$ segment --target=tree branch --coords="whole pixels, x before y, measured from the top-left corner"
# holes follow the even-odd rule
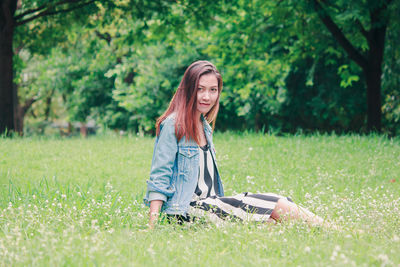
[[[70,8],[63,9],[52,11],[52,9],[47,8],[47,9],[36,15],[24,20],[22,20],[16,23],[16,26],[22,25],[29,22],[34,20],[40,17],[55,15],[57,14],[64,13],[77,9],[81,8],[85,6],[95,2],[97,0],[90,0],[90,1],[80,4],[78,4]],[[64,2],[63,4],[72,2],[65,0],[64,1],[60,1],[59,3]],[[79,1],[81,0],[77,0]]]
[[[324,24],[338,42],[344,49],[352,60],[353,60],[360,66],[364,69],[366,69],[368,64],[364,56],[360,53],[358,51],[350,42],[328,14],[327,14],[326,10],[322,7],[318,0],[313,0],[314,7],[319,17]]]
[[[19,14],[13,18],[16,20],[20,19],[29,14],[37,12],[43,10],[41,9],[45,9],[47,5],[45,4],[42,5],[34,9],[31,9],[26,11],[21,14]]]
[[[327,6],[329,6],[337,9],[340,10],[340,6],[336,5],[336,3],[333,3],[329,1],[325,0],[320,0]]]
[[[34,9],[32,9],[28,10],[23,13],[16,16],[15,15],[15,20],[21,19],[25,16],[30,14],[35,13],[44,9],[46,9],[55,8],[55,7],[69,3],[84,1],[85,0],[61,0],[61,1],[51,4],[44,4]]]
[[[368,41],[369,41],[369,33],[370,32],[366,31],[361,22],[359,19],[356,19],[355,23],[356,23],[361,32]]]
[[[110,43],[112,38],[111,38],[110,34],[106,32],[106,33],[103,34],[101,33],[97,30],[95,30],[95,34],[101,39],[105,40],[109,45]]]
[[[33,97],[25,101],[24,105],[20,106],[23,116],[27,111],[32,105],[32,104],[38,100],[37,96]]]
[[[55,90],[55,88],[53,87],[46,99],[45,116],[45,121],[47,121],[49,117],[51,108],[52,98],[54,94]]]

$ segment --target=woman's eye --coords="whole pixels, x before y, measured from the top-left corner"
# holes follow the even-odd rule
[[[212,88],[211,91],[216,92],[217,90],[217,88]]]

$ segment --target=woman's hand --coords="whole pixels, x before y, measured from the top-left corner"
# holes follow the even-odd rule
[[[149,228],[153,230],[154,226],[158,219],[161,208],[163,204],[163,201],[161,200],[154,200],[150,202],[149,220]]]

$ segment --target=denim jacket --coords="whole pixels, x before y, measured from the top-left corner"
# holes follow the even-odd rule
[[[199,169],[199,148],[197,143],[193,139],[188,140],[183,136],[178,143],[175,133],[175,117],[173,113],[162,122],[160,128],[160,133],[156,139],[154,147],[153,155],[149,180],[147,182],[147,190],[144,199],[145,204],[149,206],[151,200],[163,200],[162,212],[169,214],[175,214],[186,215],[198,181]],[[209,145],[214,162],[216,162],[215,151],[212,141],[212,131],[210,126],[202,116],[205,136]],[[218,187],[220,191],[216,192],[218,196],[224,196],[222,184],[218,170],[217,171]]]

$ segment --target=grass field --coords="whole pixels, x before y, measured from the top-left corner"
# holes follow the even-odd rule
[[[0,266],[52,266],[56,265],[89,266],[241,266],[245,265],[258,266],[400,266],[400,140],[377,136],[327,136],[323,135],[278,137],[269,135],[227,133],[214,135],[219,167],[227,195],[243,192],[274,192],[287,196],[321,216],[337,224],[342,230],[311,228],[303,223],[290,223],[274,225],[247,223],[230,223],[222,227],[200,224],[181,226],[160,223],[152,232],[147,229],[147,210],[142,201],[150,167],[154,140],[149,137],[95,137],[87,139],[0,139]]]

